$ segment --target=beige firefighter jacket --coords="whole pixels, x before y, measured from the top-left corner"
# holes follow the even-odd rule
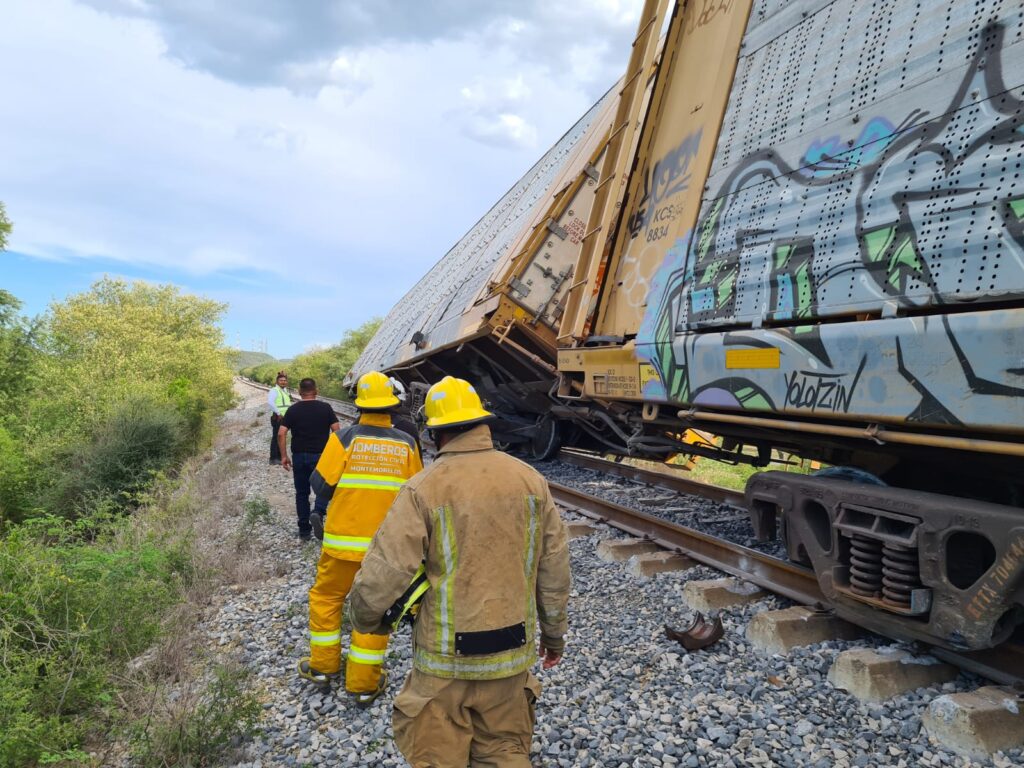
[[[555,507],[545,479],[531,467],[493,448],[489,428],[483,424],[450,439],[434,463],[405,483],[372,542],[348,598],[353,627],[362,632],[380,632],[383,614],[405,591],[424,560],[430,587],[419,609],[414,628],[414,667],[434,677],[462,679],[496,679],[509,677],[530,668],[537,659],[535,636],[538,619],[544,647],[561,652],[567,627],[566,609],[570,588],[570,571],[566,530]]]

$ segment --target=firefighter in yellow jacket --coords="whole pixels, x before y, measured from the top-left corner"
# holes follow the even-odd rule
[[[394,614],[393,604],[402,599],[422,566],[429,584],[415,617],[413,668],[394,704],[393,721],[396,745],[414,766],[527,766],[534,723],[534,703],[541,687],[529,670],[537,662],[536,629],[540,623],[540,651],[545,670],[558,663],[563,652],[570,578],[566,531],[554,505],[545,479],[531,467],[493,448],[487,413],[471,385],[448,376],[429,390],[425,405],[428,424],[440,449],[437,461],[404,485],[369,549],[348,601],[353,627],[360,631],[384,631]]]
[[[400,404],[387,377],[377,371],[362,375],[357,384],[355,404],[362,412],[357,424],[332,434],[309,481],[317,497],[316,510],[321,513],[326,504],[322,546],[315,583],[309,592],[310,656],[299,661],[299,675],[324,687],[340,672],[342,608],[371,540],[404,483],[423,468],[415,438],[393,427],[388,411]],[[388,639],[386,634],[352,631],[346,665],[345,686],[360,705],[367,706],[387,687],[387,677],[382,668]]]

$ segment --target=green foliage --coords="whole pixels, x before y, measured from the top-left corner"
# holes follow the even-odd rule
[[[268,500],[264,497],[260,496],[247,499],[243,506],[245,513],[245,525],[250,529],[258,524],[265,524],[271,522],[273,518],[272,510]]]
[[[274,358],[265,352],[241,350],[230,350],[229,355],[229,361],[233,370],[240,371],[247,368],[251,368],[266,363],[274,363]]]
[[[132,395],[173,402],[199,433],[208,430],[213,417],[231,404],[231,374],[218,322],[225,306],[209,300],[181,293],[177,288],[103,278],[88,291],[51,307],[40,329],[47,354],[40,384],[48,396],[32,414],[42,417],[52,430],[65,435],[81,435],[108,415],[116,404]]]
[[[317,381],[320,394],[337,399],[348,399],[348,395],[341,383],[381,324],[380,318],[373,318],[355,329],[348,330],[338,344],[323,348],[315,348],[296,356],[287,366],[282,360],[265,363],[242,370],[242,375],[265,384],[274,384],[277,372],[283,369],[287,371],[292,385],[296,386],[301,378],[310,377]]]
[[[5,250],[7,246],[8,238],[12,230],[12,224],[7,217],[4,204],[0,201],[0,251]]]
[[[117,542],[108,516],[89,521],[95,540],[89,543],[81,541],[82,525],[49,515],[13,529],[0,543],[0,768],[28,765],[40,759],[65,757],[96,724],[106,720],[124,664],[148,647],[159,633],[163,611],[177,599],[178,585],[190,577],[181,554],[182,543],[149,538],[127,544]]]
[[[254,735],[262,708],[254,695],[243,687],[245,676],[244,669],[222,666],[214,670],[213,679],[205,695],[163,718],[147,722],[137,730],[135,756],[138,764],[144,768],[164,768],[168,767],[195,768],[217,764],[241,740]]]
[[[135,396],[117,404],[111,413],[97,425],[87,438],[71,447],[63,464],[64,469],[50,486],[47,494],[50,508],[80,515],[102,504],[115,511],[127,510],[156,474],[183,457],[187,443],[188,423],[176,407],[168,402],[156,402]]]
[[[0,397],[7,406],[0,417],[0,524],[48,511],[64,515],[80,515],[92,508],[126,510],[155,473],[173,467],[180,459],[207,444],[215,419],[232,401],[232,377],[218,324],[224,305],[182,293],[175,287],[102,279],[87,291],[56,304],[34,325],[17,316],[20,304],[9,294],[0,290],[0,364],[6,374],[0,378]]]
[[[25,398],[33,379],[33,367],[36,363],[37,353],[34,344],[36,327],[18,314],[21,304],[13,295],[0,288],[0,370],[3,374],[0,378],[0,397],[6,406],[0,410],[0,424],[12,421],[26,404]]]

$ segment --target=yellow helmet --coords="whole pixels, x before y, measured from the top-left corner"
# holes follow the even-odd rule
[[[388,377],[382,373],[374,371],[361,375],[357,383],[355,405],[362,410],[385,410],[398,405],[400,401],[394,394],[392,386]]]
[[[466,380],[447,376],[430,388],[426,396],[425,411],[427,419],[426,424],[427,428],[440,428],[472,424],[492,418],[493,414],[483,408],[480,398],[473,387]]]

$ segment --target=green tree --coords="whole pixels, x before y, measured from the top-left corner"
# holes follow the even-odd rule
[[[2,201],[0,201],[0,251],[5,250],[7,246],[8,238],[12,230],[13,225],[7,217],[5,207]]]
[[[342,339],[338,344],[323,348],[315,348],[296,356],[289,367],[289,374],[296,382],[303,377],[313,377],[318,383],[321,393],[329,397],[346,398],[347,394],[342,386],[342,381],[382,323],[379,318],[373,318],[356,328],[346,331]]]
[[[103,421],[119,403],[144,399],[175,405],[197,438],[209,426],[210,418],[230,405],[232,379],[219,322],[226,305],[182,293],[176,287],[103,278],[88,291],[52,305],[42,323],[40,334],[46,352],[41,369],[42,397],[34,407],[34,417],[66,434],[82,434]]]

